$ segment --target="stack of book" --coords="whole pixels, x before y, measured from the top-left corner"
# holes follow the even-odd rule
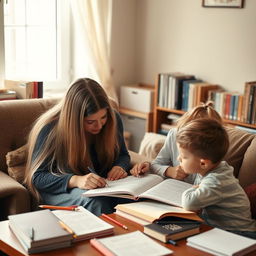
[[[37,253],[71,246],[72,241],[73,237],[68,231],[62,228],[58,221],[58,219],[50,210],[46,209],[46,210],[37,211],[8,216],[9,220],[9,225],[11,229],[24,248],[28,253]]]
[[[12,90],[4,89],[0,89],[0,100],[9,100],[16,99],[16,92]]]
[[[15,91],[18,99],[24,99],[39,98],[43,98],[43,82],[41,81],[19,81],[5,80],[5,87],[11,90]]]
[[[8,216],[9,220],[9,226],[21,244],[28,253],[37,253],[62,248],[71,246],[73,242],[113,234],[114,230],[113,226],[93,214],[81,206],[80,206],[73,210],[58,210],[50,211],[49,209],[25,213]]]

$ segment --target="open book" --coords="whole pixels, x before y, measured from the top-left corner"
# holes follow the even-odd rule
[[[175,217],[193,220],[196,221],[203,222],[203,220],[194,212],[185,210],[182,208],[169,205],[158,202],[152,201],[140,201],[142,202],[138,202],[123,204],[119,204],[115,207],[116,211],[116,214],[121,216],[132,220],[142,225],[143,225],[155,222],[154,221],[162,219],[166,217],[171,217],[169,216]],[[140,219],[146,221],[146,223],[141,222],[141,224],[139,221]]]
[[[174,205],[181,207],[181,196],[184,191],[192,186],[192,185],[185,182],[173,179],[164,179],[158,175],[152,174],[147,174],[139,177],[129,176],[125,178],[114,181],[107,181],[108,186],[103,188],[98,188],[86,191],[83,195],[87,197],[104,196],[109,196],[127,198],[137,200],[140,198],[146,198],[159,201],[167,204]]]
[[[56,210],[52,211],[53,214],[66,225],[69,229],[73,231],[75,235],[74,241],[86,240],[87,239],[113,234],[114,230],[114,227],[108,223],[93,214],[83,207],[79,205],[78,210],[79,211],[74,211]]]

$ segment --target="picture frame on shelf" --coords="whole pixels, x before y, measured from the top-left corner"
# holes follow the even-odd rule
[[[202,5],[203,7],[207,7],[224,8],[243,8],[244,4],[244,0],[202,0]]]

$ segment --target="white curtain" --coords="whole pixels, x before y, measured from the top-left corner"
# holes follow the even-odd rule
[[[80,39],[85,41],[81,44],[80,41],[80,47],[89,48],[88,54],[85,58],[90,58],[92,64],[92,68],[96,74],[99,80],[99,82],[103,87],[109,96],[117,100],[117,97],[111,73],[111,68],[109,56],[110,50],[111,23],[112,11],[112,0],[71,0],[72,13],[74,21],[75,26],[79,27],[79,31],[76,32],[80,34]],[[79,55],[79,50],[77,50],[77,55]],[[88,63],[88,60],[84,59],[84,61]],[[86,49],[82,49],[80,50],[86,51]],[[83,61],[80,60],[80,63],[83,63]],[[74,41],[74,46],[76,43]]]

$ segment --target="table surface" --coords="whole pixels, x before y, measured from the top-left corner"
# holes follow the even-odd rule
[[[0,224],[0,249],[7,254],[13,256],[21,256],[28,255],[19,242],[15,236],[9,228],[8,221],[2,221]],[[87,255],[94,256],[98,256],[102,255],[95,249],[90,245],[89,240],[77,242],[70,247],[61,249],[54,250],[47,252],[35,254],[30,255],[45,256],[83,256]],[[178,240],[176,246],[168,244],[165,244],[157,240],[161,244],[169,248],[174,251],[172,255],[179,256],[187,256],[185,255],[194,256],[203,256],[212,255],[207,253],[193,248],[186,245],[186,239]],[[143,226],[124,218],[115,214],[110,214],[109,216],[118,221],[124,224],[128,227],[128,230],[124,230],[123,228],[118,226],[112,222],[105,219],[104,220],[108,222],[114,226],[114,235],[117,235],[138,230],[143,231]],[[211,228],[203,224],[201,227],[201,231],[205,231]],[[248,255],[255,255],[255,251],[254,253]]]

